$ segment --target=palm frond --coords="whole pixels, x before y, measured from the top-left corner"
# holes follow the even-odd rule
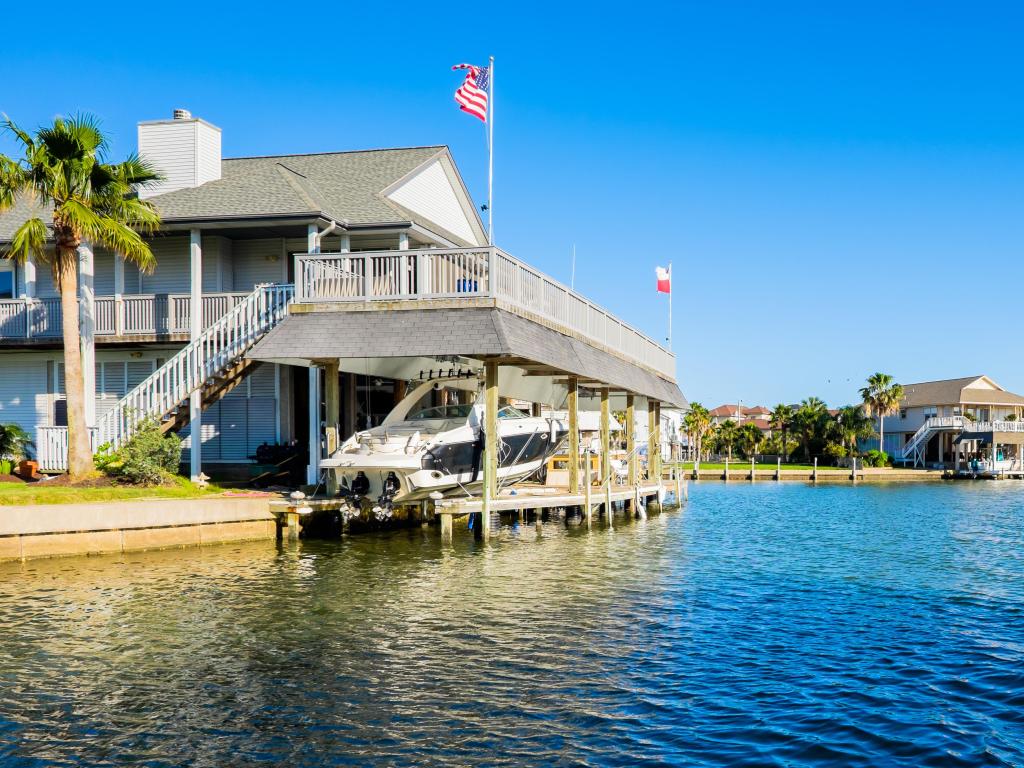
[[[4,155],[0,155],[0,211],[6,210],[13,206],[19,196],[25,192],[29,182],[25,170],[20,164]]]
[[[3,253],[3,257],[23,263],[27,258],[31,257],[38,261],[47,261],[46,242],[49,234],[47,226],[43,220],[37,217],[33,217],[24,222],[14,233],[10,244]]]
[[[99,229],[95,236],[96,240],[122,256],[127,260],[136,264],[141,271],[149,273],[156,267],[156,260],[149,246],[134,229],[118,221],[101,216]]]
[[[54,221],[61,226],[65,226],[71,229],[82,237],[89,240],[97,240],[101,231],[102,217],[88,205],[75,198],[69,198],[54,210]]]
[[[30,151],[34,148],[35,144],[30,135],[26,132],[18,127],[6,114],[2,114],[2,121],[0,124],[6,130],[14,135],[26,150]]]

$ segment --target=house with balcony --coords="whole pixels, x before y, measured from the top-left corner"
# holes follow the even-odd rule
[[[912,466],[953,467],[975,460],[992,463],[991,468],[1003,470],[1021,469],[1021,452],[1024,441],[1024,396],[1007,391],[988,376],[973,376],[947,380],[903,384],[904,395],[897,413],[884,419],[884,450],[896,460]]]
[[[379,421],[416,377],[476,361],[443,334],[462,330],[449,313],[429,344],[430,354],[398,356],[397,342],[416,327],[380,325],[380,318],[414,319],[399,309],[461,309],[469,339],[482,344],[494,334],[501,358],[527,366],[509,384],[510,393],[561,407],[559,384],[540,392],[541,375],[566,358],[574,381],[608,384],[608,370],[618,388],[679,406],[685,403],[675,383],[675,359],[670,352],[592,303],[488,243],[479,216],[447,146],[436,146],[222,159],[220,128],[178,109],[172,119],[138,123],[138,152],[162,172],[163,180],[143,193],[162,215],[162,227],[149,239],[158,266],[146,274],[114,253],[85,244],[79,249],[80,313],[88,422],[95,445],[124,442],[140,418],[151,417],[182,435],[192,476],[250,462],[261,445],[308,445],[311,480],[325,450],[325,399],[336,389],[341,402],[335,432],[345,435]],[[36,455],[46,472],[65,467],[67,446],[60,302],[48,265],[0,260],[0,423],[17,422],[35,435]],[[324,308],[357,310],[350,325],[294,337],[299,308],[308,320]],[[511,314],[538,327],[517,329],[541,339],[540,327],[557,331],[560,339],[548,339],[552,356],[538,363],[525,337],[514,341]],[[0,216],[0,249],[26,217],[26,205],[22,200]],[[252,349],[287,320],[291,340],[261,357]],[[467,307],[503,309],[486,329],[473,328]],[[342,351],[313,350],[322,334],[358,345]],[[418,327],[441,316],[434,311]]]

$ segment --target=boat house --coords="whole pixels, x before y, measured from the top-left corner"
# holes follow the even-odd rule
[[[191,476],[246,466],[266,446],[300,446],[307,454],[307,480],[316,481],[319,462],[342,437],[379,420],[412,382],[456,370],[472,371],[507,395],[559,409],[574,401],[581,408],[636,408],[656,417],[660,405],[686,405],[675,379],[676,357],[657,342],[519,258],[491,245],[450,151],[443,146],[221,159],[221,129],[178,109],[172,119],[139,123],[138,149],[166,178],[146,193],[164,220],[151,242],[158,266],[144,274],[116,254],[84,244],[79,252],[80,300],[87,418],[95,446],[127,440],[141,417],[152,417],[183,435]],[[0,262],[0,422],[16,422],[34,434],[37,457],[44,472],[65,468],[67,444],[60,304],[47,264]],[[0,216],[0,248],[25,218],[29,208],[23,200]]]

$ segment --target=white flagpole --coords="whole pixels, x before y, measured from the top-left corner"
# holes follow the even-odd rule
[[[672,275],[672,264],[670,260],[668,269],[669,279],[669,296],[668,319],[668,349],[671,350],[672,346],[672,297],[674,289]]]
[[[494,117],[494,56],[489,56],[489,76],[488,121],[488,147],[489,151],[488,174],[488,237],[489,245],[494,246],[493,223],[493,139]]]

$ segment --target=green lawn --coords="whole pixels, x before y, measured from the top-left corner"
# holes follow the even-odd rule
[[[143,487],[119,486],[88,488],[81,488],[62,486],[51,486],[44,482],[36,483],[0,483],[0,506],[73,503],[155,498],[195,498],[220,493],[222,489],[212,485],[204,490],[198,488],[185,478],[176,478],[174,485],[147,488]]]
[[[751,462],[740,459],[729,463],[730,472],[734,471],[738,472],[749,471]],[[814,469],[813,465],[803,464],[790,464],[782,463],[781,470],[797,470],[810,471]],[[699,464],[701,470],[720,471],[725,469],[725,463],[709,463],[703,462]],[[754,468],[759,471],[774,471],[777,467],[776,463],[757,463]],[[680,466],[687,471],[692,471],[694,462],[681,462]],[[819,465],[818,470],[836,470],[841,468]]]

